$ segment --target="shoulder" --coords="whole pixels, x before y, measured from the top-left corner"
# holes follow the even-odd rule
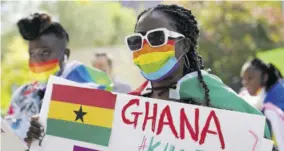
[[[32,86],[32,84],[30,83],[28,84],[26,84],[21,86],[15,90],[15,91],[12,95],[12,102],[15,98],[16,99],[20,96],[24,94],[28,89],[28,88]]]

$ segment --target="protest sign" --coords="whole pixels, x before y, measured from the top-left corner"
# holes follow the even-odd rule
[[[230,111],[211,108],[168,101],[141,97],[124,94],[116,94],[91,88],[83,84],[80,84],[56,77],[50,77],[45,94],[40,115],[40,120],[45,129],[46,135],[41,143],[37,141],[32,144],[32,150],[41,151],[59,150],[62,151],[94,151],[98,150],[103,151],[217,151],[221,150],[230,151],[261,151],[264,133],[265,118],[262,116]]]
[[[261,147],[260,151],[272,151],[273,147],[273,141],[271,140],[266,139],[262,139],[261,146]],[[279,151],[281,151],[280,149]]]
[[[1,151],[26,151],[28,149],[25,143],[26,142],[22,142],[19,137],[17,137],[13,131],[9,128],[5,121],[1,118]]]
[[[115,118],[112,131],[111,143],[109,147],[109,151],[119,150],[130,151],[217,151],[221,150],[232,151],[259,151],[261,147],[261,141],[264,135],[264,128],[265,120],[264,116],[254,115],[205,107],[185,104],[161,100],[125,95],[121,94],[117,96],[117,101],[115,109]]]

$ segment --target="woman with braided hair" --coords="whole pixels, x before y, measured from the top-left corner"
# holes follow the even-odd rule
[[[284,124],[284,81],[282,76],[279,70],[271,63],[267,64],[263,61],[257,58],[254,58],[243,65],[242,72],[241,70],[242,83],[250,95],[257,96],[258,100],[257,101],[259,107],[262,111],[266,117],[270,127],[272,133],[272,137],[275,143],[280,151],[284,151],[284,128],[283,130]]]
[[[147,80],[143,85],[130,94],[160,99],[200,105],[209,106],[215,108],[224,109],[254,114],[262,115],[262,113],[251,106],[234,92],[231,88],[227,87],[219,78],[205,71],[203,66],[202,59],[197,52],[197,43],[199,32],[197,22],[191,11],[176,5],[159,5],[144,11],[138,16],[134,34],[126,37],[126,43],[130,51],[133,52],[133,60],[135,65],[139,68],[141,73]],[[270,138],[270,133],[267,125],[265,128],[265,137]]]
[[[84,84],[101,89],[108,90],[112,89],[112,84],[111,80],[107,75],[107,74],[99,70],[86,66],[79,62],[75,61],[67,62],[70,52],[70,51],[67,47],[69,40],[69,36],[65,29],[57,22],[53,22],[48,14],[40,13],[35,13],[29,17],[21,19],[17,24],[21,35],[24,39],[28,41],[29,55],[29,63],[30,75],[34,82],[29,83],[21,87],[13,94],[9,111],[5,119],[15,133],[22,139],[33,134],[28,132],[30,124],[29,123],[31,117],[35,115],[39,114],[47,82],[50,75],[57,76],[72,81]],[[29,142],[31,141],[28,137],[25,141]]]
[[[263,94],[265,96],[261,98],[261,103],[266,103],[270,102],[278,107],[283,111],[284,111],[284,81],[282,76],[279,70],[272,64],[271,63],[267,64],[261,60],[257,58],[251,60],[244,64],[241,74],[243,87],[247,87],[246,88],[250,95],[254,96]]]

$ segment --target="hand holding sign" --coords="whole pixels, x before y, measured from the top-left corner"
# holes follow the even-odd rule
[[[31,119],[29,130],[27,133],[27,138],[25,138],[25,141],[28,143],[29,147],[34,140],[38,140],[42,138],[40,137],[43,137],[44,133],[42,125],[39,122],[39,118],[37,114],[35,117],[34,115]]]

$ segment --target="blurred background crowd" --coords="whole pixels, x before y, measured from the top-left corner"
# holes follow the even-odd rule
[[[26,41],[23,40],[18,31],[16,24],[19,19],[35,12],[42,11],[48,13],[54,20],[59,22],[66,29],[70,36],[69,48],[72,52],[69,60],[77,60],[85,64],[99,68],[106,72],[119,83],[122,84],[124,89],[128,91],[137,87],[144,82],[144,78],[140,75],[139,71],[132,62],[132,54],[127,49],[124,44],[124,37],[133,32],[137,14],[146,8],[155,6],[160,3],[173,3],[181,5],[191,10],[198,20],[200,29],[199,51],[202,56],[206,67],[210,67],[212,73],[221,78],[224,82],[238,93],[242,87],[240,74],[242,66],[248,59],[255,57],[260,58],[267,62],[273,63],[283,74],[284,70],[284,2],[278,1],[231,2],[225,1],[208,1],[204,2],[200,1],[196,2],[190,1],[135,1],[105,2],[82,0],[75,1],[1,1],[1,113],[6,113],[12,93],[20,86],[31,81],[28,72],[28,49]]]

